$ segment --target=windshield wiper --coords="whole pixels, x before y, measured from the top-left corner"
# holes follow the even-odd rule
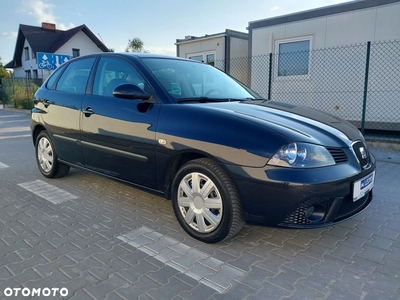
[[[252,98],[248,97],[247,99],[246,97],[246,100],[257,101],[269,101],[267,99],[263,98]]]
[[[176,103],[191,102],[205,103],[210,102],[224,102],[239,101],[247,100],[245,99],[224,98],[212,98],[201,96],[203,97],[197,97],[183,98],[179,98]]]

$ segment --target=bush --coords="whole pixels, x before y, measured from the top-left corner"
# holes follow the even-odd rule
[[[31,109],[33,106],[33,98],[34,94],[39,87],[39,86],[31,82],[24,80],[14,80],[12,85],[8,85],[5,89],[5,96],[6,104],[13,106],[19,109]]]

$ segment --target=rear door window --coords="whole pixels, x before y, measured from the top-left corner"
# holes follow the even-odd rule
[[[46,86],[49,89],[54,90],[56,86],[57,81],[60,76],[65,69],[66,66],[64,65],[55,70],[51,75],[48,80]]]
[[[94,63],[95,58],[86,58],[70,63],[65,71],[60,78],[56,86],[56,90],[61,91],[71,92],[81,94],[85,94],[87,84],[91,69]]]

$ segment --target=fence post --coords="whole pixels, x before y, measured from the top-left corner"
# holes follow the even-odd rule
[[[28,99],[30,98],[29,85],[30,84],[28,80],[29,80],[27,76],[26,81],[26,87],[27,99]],[[24,101],[22,105],[24,106],[26,104],[23,104],[27,101]]]
[[[364,93],[363,98],[363,109],[362,113],[361,130],[362,134],[364,134],[365,125],[366,109],[367,102],[368,82],[369,71],[370,55],[370,51],[371,43],[369,40],[367,43],[366,66],[365,69]]]
[[[269,69],[268,86],[268,100],[271,100],[271,90],[272,74],[272,53],[270,53],[269,56]]]
[[[14,104],[14,108],[16,108],[17,107],[15,93],[15,78],[13,78],[13,90]]]

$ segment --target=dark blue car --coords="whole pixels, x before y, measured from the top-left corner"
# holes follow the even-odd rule
[[[309,228],[328,225],[344,220],[360,212],[368,206],[372,199],[372,190],[375,179],[375,159],[369,151],[359,130],[344,120],[309,108],[266,100],[250,89],[212,66],[184,59],[146,54],[99,53],[74,59],[59,67],[35,94],[31,122],[32,135],[39,169],[44,176],[51,178],[65,176],[71,167],[81,168],[158,192],[171,199],[175,214],[182,227],[193,237],[206,243],[214,243],[233,236],[239,231],[245,221],[274,226]]]

